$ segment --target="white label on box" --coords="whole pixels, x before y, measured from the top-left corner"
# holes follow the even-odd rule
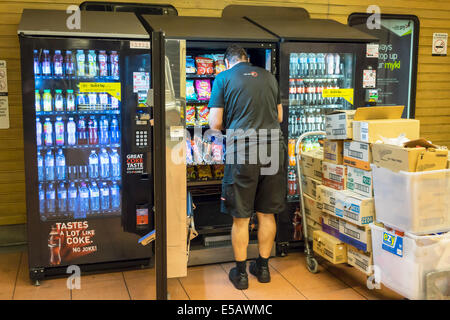
[[[369,197],[369,198],[373,196],[373,186],[372,171],[367,171],[349,166],[347,169],[347,189],[359,194],[363,196]]]
[[[366,142],[370,141],[369,140],[369,133],[368,135],[369,128],[369,124],[366,122],[360,122],[360,137],[361,141]]]
[[[343,153],[344,151],[344,157],[349,157],[360,160],[366,162],[370,161],[369,160],[369,144],[355,141],[348,141],[344,142],[344,148]]]
[[[368,43],[366,47],[366,57],[369,58],[378,58],[379,56],[379,44],[373,43]]]

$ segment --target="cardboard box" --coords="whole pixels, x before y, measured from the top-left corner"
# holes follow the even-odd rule
[[[347,167],[343,165],[338,165],[330,163],[324,161],[322,165],[322,184],[329,187],[333,188],[337,190],[345,190],[346,186]]]
[[[318,186],[317,201],[321,203],[323,207],[322,208],[323,212],[328,214],[335,215],[335,206],[336,200],[335,193],[338,192],[334,189],[323,185],[319,185],[321,186]]]
[[[371,149],[370,144],[362,142],[354,141],[344,141],[343,146],[343,164],[365,170],[370,170],[370,165],[372,162],[372,153]]]
[[[343,165],[343,140],[331,140],[325,139],[323,143],[323,153],[324,157],[323,160],[331,163]]]
[[[358,108],[354,116],[353,127],[353,140],[368,143],[374,143],[385,138],[396,138],[403,135],[412,140],[419,139],[420,133],[420,121],[413,119],[401,119],[404,107],[402,106],[384,107],[379,106],[375,107],[370,107]]]
[[[347,190],[354,192],[358,194],[369,198],[373,197],[373,183],[372,172],[352,167],[347,167]]]
[[[323,150],[312,150],[310,151],[306,151],[301,154],[301,169],[303,175],[315,179],[322,180],[322,168]]]
[[[373,257],[372,253],[366,253],[359,250],[355,248],[350,245],[347,245],[347,258],[348,262],[347,263],[367,275],[371,275],[373,272],[372,268],[373,264]]]
[[[339,220],[340,219],[335,216],[327,214],[323,214],[322,217],[322,231],[323,231],[337,238],[339,238]]]
[[[335,215],[343,219],[359,226],[363,226],[372,223],[375,219],[375,215],[374,198],[370,198],[364,197],[347,190],[342,191],[337,191],[336,196]]]
[[[302,183],[303,193],[306,194],[315,200],[317,200],[317,194],[318,192],[317,187],[321,185],[322,184],[322,180],[318,180],[305,176],[303,177],[302,178]]]
[[[347,251],[346,244],[334,237],[320,230],[316,230],[313,234],[313,251],[322,257],[334,264],[347,263]]]
[[[353,135],[352,123],[356,110],[337,110],[325,116],[325,127],[326,135],[327,139],[334,140],[340,140],[351,139]]]
[[[319,230],[323,229],[322,228],[321,224],[311,219],[308,218],[306,219],[307,223],[307,233],[308,239],[309,241],[313,241],[313,235],[314,231]]]
[[[371,252],[372,250],[371,232],[369,226],[358,226],[351,223],[340,218],[339,223],[339,239],[344,242],[353,246],[356,248],[365,252]]]
[[[438,147],[429,143],[424,139],[418,139],[420,140],[410,141],[402,147],[393,145],[383,144],[373,144],[372,148],[373,156],[373,163],[381,167],[387,168],[396,172],[400,171],[413,172],[437,170],[446,169],[448,158],[448,149],[437,149]]]
[[[305,209],[305,213],[306,217],[311,219],[319,223],[321,223],[322,209],[322,204],[305,194],[303,196]]]

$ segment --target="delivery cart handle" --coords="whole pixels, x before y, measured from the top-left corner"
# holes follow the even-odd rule
[[[307,132],[299,136],[299,137],[296,142],[295,149],[295,155],[297,158],[299,154],[300,156],[300,145],[305,138],[311,136],[326,136],[326,133],[322,131],[310,131],[312,132]]]

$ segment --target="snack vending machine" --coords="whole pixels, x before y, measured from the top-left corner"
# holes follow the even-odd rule
[[[81,28],[70,30],[66,24],[69,15],[64,11],[24,10],[18,31],[21,48],[26,186],[30,278],[37,281],[53,274],[66,273],[67,265],[79,265],[82,270],[94,270],[121,266],[148,265],[153,254],[151,246],[144,247],[138,243],[139,237],[153,230],[153,184],[152,139],[150,122],[151,110],[145,103],[151,84],[151,65],[150,36],[132,13],[81,12]]]

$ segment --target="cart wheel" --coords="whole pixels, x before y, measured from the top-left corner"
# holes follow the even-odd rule
[[[314,274],[318,272],[318,264],[317,260],[313,257],[307,257],[307,268],[309,272],[314,273]]]

